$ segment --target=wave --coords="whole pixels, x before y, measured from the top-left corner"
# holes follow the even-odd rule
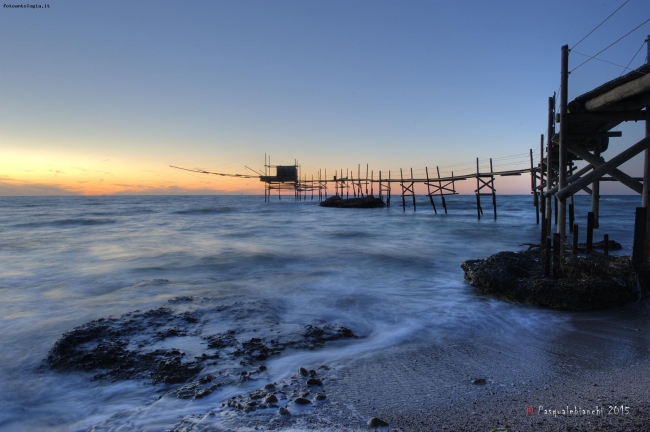
[[[77,218],[72,219],[64,219],[52,221],[42,222],[33,222],[14,225],[17,227],[31,228],[38,227],[65,227],[88,226],[103,225],[116,223],[116,220],[112,219],[97,219]]]
[[[174,214],[189,215],[198,215],[215,214],[228,213],[234,211],[234,209],[230,207],[220,207],[218,208],[211,208],[191,209],[181,210],[173,212]]]
[[[366,238],[375,237],[371,234],[366,232],[360,231],[337,231],[330,234],[333,237],[344,239],[349,238],[351,239],[356,238]]]

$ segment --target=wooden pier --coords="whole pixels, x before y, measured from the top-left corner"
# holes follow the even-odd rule
[[[265,163],[265,174],[276,169],[276,176],[260,176],[260,180],[265,183],[265,200],[270,199],[273,190],[278,190],[279,198],[281,189],[293,190],[294,200],[313,200],[317,198],[320,202],[327,198],[329,193],[344,198],[361,198],[374,195],[376,189],[379,198],[385,201],[387,206],[391,206],[391,198],[396,192],[400,195],[403,211],[412,206],[413,211],[417,210],[415,186],[420,183],[428,188],[426,194],[435,214],[437,213],[436,199],[439,199],[445,214],[449,210],[444,196],[457,195],[456,182],[476,179],[476,190],[477,216],[480,220],[483,213],[481,197],[490,197],[495,220],[497,216],[495,177],[516,176],[530,173],[532,178],[537,177],[538,167],[533,166],[532,149],[530,155],[530,167],[504,171],[494,171],[492,159],[489,160],[490,171],[481,172],[478,157],[476,161],[476,173],[456,175],[452,172],[450,176],[441,177],[439,167],[436,165],[436,177],[430,177],[428,167],[425,167],[425,177],[414,177],[412,168],[407,172],[401,168],[398,178],[392,176],[391,170],[387,174],[378,171],[377,177],[367,164],[364,176],[358,164],[356,175],[352,170],[336,170],[330,179],[325,171],[319,170],[317,178],[301,176],[300,167],[297,162],[293,166],[271,165],[268,158]],[[536,197],[536,189],[531,186],[531,193]],[[285,174],[293,171],[292,177]],[[532,180],[531,185],[537,184]]]
[[[329,193],[345,198],[360,198],[377,194],[390,207],[392,195],[399,194],[404,212],[409,205],[416,211],[416,184],[426,185],[426,193],[433,210],[437,214],[437,198],[445,213],[449,210],[444,197],[457,194],[456,181],[476,180],[476,209],[479,220],[483,214],[482,197],[490,197],[495,220],[497,215],[495,178],[531,174],[530,186],[536,213],[536,222],[541,225],[540,248],[546,251],[546,269],[550,272],[551,248],[553,248],[553,274],[557,274],[559,263],[564,259],[567,249],[576,252],[578,226],[575,222],[574,195],[581,190],[591,195],[591,211],[588,216],[587,233],[587,250],[591,249],[593,230],[599,226],[600,181],[617,181],[641,195],[641,206],[637,208],[634,238],[633,259],[637,266],[648,262],[650,255],[650,119],[648,108],[650,104],[650,63],[606,83],[568,102],[568,67],[569,49],[566,45],[561,48],[561,72],[560,93],[549,98],[546,136],[541,134],[539,161],[536,165],[530,149],[530,166],[508,171],[494,171],[491,158],[488,171],[481,171],[478,157],[476,161],[476,173],[442,176],[438,166],[433,178],[426,167],[424,177],[414,177],[412,167],[408,172],[400,168],[398,176],[380,171],[375,175],[367,164],[364,176],[359,165],[356,174],[351,170],[335,170],[329,178],[326,170],[319,170],[316,176],[303,176],[297,161],[292,165],[271,165],[270,156],[265,156],[264,173],[253,170],[257,175],[228,174],[186,169],[193,172],[245,178],[259,178],[265,185],[265,202],[276,192],[280,200],[283,190],[290,191],[295,200],[326,200]],[[645,137],[608,160],[601,155],[608,150],[610,138],[619,138],[623,133],[611,130],[624,121],[645,121]],[[621,171],[618,166],[645,151],[643,178],[635,178]],[[650,60],[650,35],[646,41]],[[576,161],[586,162],[585,166],[578,168]],[[569,240],[567,233],[573,233],[573,238]],[[556,113],[556,102],[560,103]]]
[[[448,206],[445,197],[451,195],[457,195],[456,182],[471,180],[477,181],[475,190],[477,215],[479,220],[483,214],[483,205],[481,197],[489,197],[493,208],[493,218],[497,218],[496,190],[495,183],[496,177],[519,176],[523,174],[531,174],[531,193],[536,204],[538,190],[535,186],[539,168],[533,164],[533,153],[530,149],[530,167],[512,170],[494,171],[492,158],[489,162],[490,171],[481,171],[479,158],[476,159],[476,173],[455,175],[452,170],[451,175],[442,177],[437,165],[435,178],[430,176],[428,167],[425,167],[425,177],[414,177],[412,168],[407,172],[400,168],[399,178],[393,177],[391,170],[386,173],[378,172],[377,177],[367,164],[364,176],[359,165],[356,174],[351,170],[335,170],[330,179],[327,175],[327,170],[319,170],[316,176],[303,176],[297,161],[292,165],[271,165],[270,156],[265,155],[264,173],[258,175],[218,173],[177,167],[170,167],[199,173],[242,178],[257,178],[264,183],[264,191],[265,201],[269,201],[277,192],[278,199],[282,199],[283,191],[288,191],[296,201],[317,199],[320,203],[331,194],[345,198],[361,198],[374,195],[376,190],[380,199],[384,200],[387,206],[391,207],[391,198],[396,193],[400,195],[403,211],[412,206],[413,211],[417,210],[415,186],[419,184],[426,185],[426,194],[435,214],[439,213],[435,202],[439,198],[444,213],[448,213]]]
[[[568,250],[576,251],[578,226],[575,222],[573,199],[575,193],[583,191],[591,196],[591,209],[587,218],[587,251],[592,252],[593,230],[599,226],[600,181],[617,181],[641,195],[641,206],[637,208],[634,232],[633,260],[636,266],[648,263],[650,248],[650,213],[648,206],[650,199],[650,118],[648,108],[650,104],[650,62],[602,85],[568,102],[568,71],[569,48],[565,45],[561,49],[561,75],[559,102],[555,94],[548,101],[547,143],[545,148],[543,135],[539,162],[532,184],[543,219],[541,234],[541,246],[549,248],[553,236],[554,262],[561,260]],[[610,138],[619,138],[623,133],[611,130],[626,121],[645,121],[645,137],[606,161],[602,155],[608,150]],[[621,171],[619,166],[645,151],[643,178],[635,178]],[[575,161],[583,161],[587,164],[580,169],[575,165]],[[646,41],[650,60],[650,35]],[[568,241],[568,233],[573,233],[573,242]],[[559,112],[555,112],[556,101],[559,103]],[[546,255],[550,261],[550,251]]]

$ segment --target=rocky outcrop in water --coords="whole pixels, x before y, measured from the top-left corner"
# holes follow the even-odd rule
[[[369,195],[369,196],[358,198],[351,198],[345,199],[338,196],[333,196],[320,203],[320,206],[325,207],[350,208],[382,208],[387,206],[382,199]]]
[[[142,379],[154,385],[163,384],[170,385],[169,392],[180,398],[202,398],[222,386],[258,378],[264,375],[266,367],[263,363],[268,357],[280,355],[286,349],[315,349],[330,341],[357,337],[350,329],[331,323],[296,324],[282,322],[272,304],[262,301],[240,301],[224,303],[211,299],[199,299],[184,297],[171,300],[167,306],[145,311],[135,311],[119,317],[101,318],[68,331],[54,344],[46,359],[47,366],[55,370],[93,373],[92,378],[112,380]]]
[[[617,257],[592,254],[586,257],[570,255],[566,257],[558,279],[543,276],[543,257],[540,251],[529,250],[520,252],[501,252],[482,260],[471,260],[463,262],[461,266],[469,283],[483,293],[489,294],[515,302],[531,304],[561,310],[572,310],[581,311],[613,308],[638,299],[643,293],[647,292],[647,284],[650,279],[650,272],[648,266],[635,270],[629,257]]]

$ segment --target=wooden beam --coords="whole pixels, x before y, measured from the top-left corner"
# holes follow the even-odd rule
[[[608,106],[612,105],[629,98],[634,97],[646,92],[650,91],[650,73],[635,80],[626,83],[598,96],[586,101],[584,105],[587,111],[596,111],[604,109]]]
[[[633,111],[624,111],[602,112],[580,112],[572,113],[570,112],[567,114],[569,122],[578,121],[591,121],[598,122],[603,121],[607,122],[611,121],[615,121],[619,122],[624,121],[632,121],[647,120],[649,112],[641,110],[635,110]],[[559,115],[556,121],[559,122]]]
[[[642,193],[642,185],[636,181],[630,176],[621,171],[616,168],[614,168],[608,172],[613,177],[623,184],[640,194]],[[601,158],[597,157],[585,150],[575,146],[569,146],[569,151],[580,157],[594,166],[599,167],[605,163]]]
[[[580,133],[572,133],[568,134],[568,138],[571,139],[597,138],[600,137],[622,137],[622,131],[610,131],[608,132],[602,132]]]
[[[561,189],[556,193],[556,197],[561,201],[563,201],[569,196],[582,189],[589,184],[602,177],[609,172],[611,176],[614,168],[619,166],[643,151],[650,147],[650,136],[648,136],[622,152],[608,161],[602,164],[597,168],[582,177],[571,184]]]

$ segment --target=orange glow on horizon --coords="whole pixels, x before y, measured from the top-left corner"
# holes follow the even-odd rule
[[[256,179],[241,179],[194,173],[174,169],[154,162],[136,163],[108,158],[102,159],[90,156],[74,156],[12,151],[4,155],[0,168],[0,195],[70,195],[167,194],[263,194],[263,184]]]

